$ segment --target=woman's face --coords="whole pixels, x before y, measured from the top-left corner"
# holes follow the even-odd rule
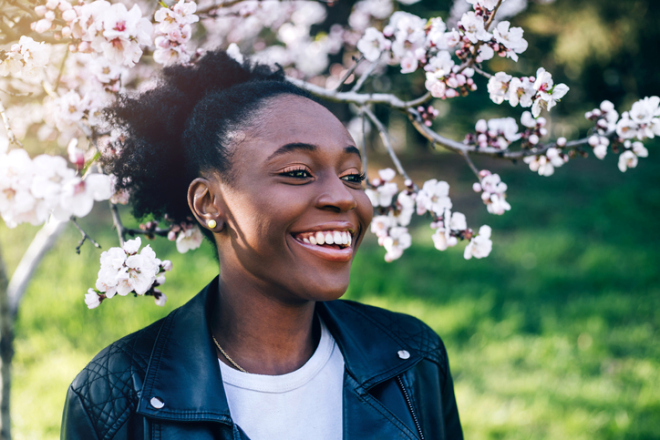
[[[333,300],[341,296],[348,287],[352,259],[371,221],[373,208],[361,185],[360,175],[363,171],[360,155],[351,136],[337,118],[324,107],[308,99],[292,95],[280,95],[263,104],[251,127],[233,135],[231,181],[227,183],[218,178],[211,180],[212,192],[219,192],[220,213],[226,223],[224,231],[216,235],[223,279],[239,280],[248,288],[253,288],[286,302]],[[341,244],[327,244],[329,235]]]

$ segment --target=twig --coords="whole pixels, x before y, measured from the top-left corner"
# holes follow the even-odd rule
[[[359,59],[355,60],[355,64],[349,69],[348,70],[340,81],[340,83],[336,86],[335,91],[337,91],[341,89],[341,88],[347,80],[354,72],[364,58],[362,55]]]
[[[20,9],[29,14],[32,18],[37,19],[38,17],[34,10],[29,7],[24,5],[20,2],[19,1],[9,0],[8,3]]]
[[[218,9],[230,7],[242,2],[246,0],[229,0],[219,3],[215,3],[212,5],[202,9],[196,10],[196,15],[200,15],[209,14],[213,11]]]
[[[367,159],[367,155],[366,146],[367,142],[366,127],[367,125],[366,116],[363,110],[360,108],[360,114],[362,125],[362,143],[361,147],[362,153],[362,158],[365,181],[368,185],[369,180],[368,179],[367,164],[368,166]]]
[[[475,166],[468,153],[464,151],[461,152],[467,163],[470,168],[476,176],[478,181],[481,181],[481,177],[480,177],[478,168]]]
[[[377,68],[378,64],[378,60],[376,60],[368,69],[358,80],[354,86],[351,90],[351,92],[358,92],[359,90],[374,71]]]
[[[503,1],[504,0],[499,0],[484,27],[486,31],[488,31]]]
[[[471,58],[461,65],[456,73],[459,73],[469,67],[474,67],[479,49],[484,42],[480,40],[472,46],[471,54]],[[493,11],[484,26],[485,31],[488,31],[503,1],[504,0],[499,0]]]
[[[125,230],[120,217],[117,206],[115,203],[110,202],[111,213],[113,219],[113,223],[117,231],[120,244],[120,246],[124,246],[124,232]]]
[[[33,93],[31,92],[23,93],[13,92],[8,90],[0,89],[0,92],[4,93],[11,96],[18,97],[29,97],[33,95]]]
[[[380,132],[381,138],[399,174],[403,176],[406,180],[411,180],[403,168],[393,148],[386,127],[378,119],[375,115],[368,107],[364,106],[361,110],[365,113],[374,124]]]
[[[77,222],[76,218],[72,216],[70,219],[71,223],[72,222],[82,235],[82,237],[77,247],[76,248],[76,253],[80,255],[80,250],[86,240],[90,241],[96,248],[100,249],[101,247],[92,237],[87,234]]]
[[[123,224],[116,204],[110,202],[111,211],[114,225],[117,231],[120,244],[122,247],[127,236],[133,237],[137,235],[151,236],[155,235],[163,237],[167,237],[171,229],[163,229],[159,228],[151,230],[146,230],[130,228],[125,227]]]
[[[493,77],[493,75],[487,72],[486,72],[477,66],[473,64],[472,68],[479,74],[489,79]]]
[[[70,52],[70,51],[68,44],[64,55],[62,59],[58,75],[55,84],[54,89],[55,93],[58,90],[60,83],[64,70],[66,61]]]
[[[22,148],[24,148],[22,144],[15,136],[10,126],[9,121],[7,117],[5,107],[0,99],[0,115],[3,121],[7,134],[9,141]]]

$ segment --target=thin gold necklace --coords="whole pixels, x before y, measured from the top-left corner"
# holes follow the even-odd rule
[[[240,371],[244,373],[247,373],[247,371],[238,365],[235,361],[230,358],[220,345],[214,336],[212,334],[212,338],[217,347],[225,358],[230,362],[230,364]]]

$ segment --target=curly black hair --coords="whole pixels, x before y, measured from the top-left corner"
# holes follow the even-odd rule
[[[134,217],[141,218],[150,215],[157,219],[165,217],[176,223],[184,222],[192,217],[187,202],[187,190],[190,182],[204,171],[214,170],[231,183],[231,158],[227,148],[231,142],[230,135],[232,131],[249,126],[256,112],[268,99],[285,93],[313,99],[308,93],[286,81],[282,70],[259,64],[252,65],[247,61],[242,64],[231,58],[225,51],[215,50],[207,53],[193,64],[166,67],[156,87],[136,96],[123,95],[110,107],[105,110],[106,119],[112,126],[120,129],[123,135],[117,149],[119,154],[104,157],[101,162],[104,170],[117,176],[116,190],[128,190]],[[202,228],[209,238],[213,235]]]

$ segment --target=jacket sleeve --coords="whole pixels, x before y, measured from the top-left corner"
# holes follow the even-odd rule
[[[443,344],[442,349],[444,352],[444,370],[445,368],[444,380],[441,391],[442,407],[445,428],[446,438],[453,440],[463,440],[463,434],[459,416],[454,392],[454,388],[446,352]]]
[[[65,403],[62,422],[61,433],[61,440],[73,440],[82,439],[97,440],[99,438],[79,395],[72,387],[69,387]]]

